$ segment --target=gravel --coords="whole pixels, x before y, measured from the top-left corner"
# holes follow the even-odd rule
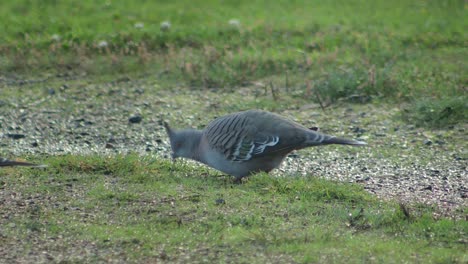
[[[29,155],[95,154],[110,155],[118,153],[138,153],[142,155],[153,155],[158,158],[170,158],[170,148],[162,124],[163,118],[176,127],[190,127],[201,128],[214,118],[226,113],[252,108],[263,108],[258,96],[259,92],[255,87],[243,88],[231,93],[203,90],[194,90],[169,87],[163,89],[155,79],[133,80],[126,78],[103,84],[90,84],[85,80],[47,78],[41,82],[0,78],[0,121],[0,154],[9,157]],[[368,191],[384,199],[395,199],[404,203],[423,203],[435,206],[442,215],[464,214],[468,205],[467,142],[467,124],[463,123],[446,130],[433,131],[402,123],[396,117],[398,110],[388,105],[359,104],[355,105],[341,104],[328,108],[324,111],[310,103],[297,104],[289,98],[282,98],[280,92],[278,102],[278,113],[291,118],[309,127],[320,127],[322,132],[364,140],[370,143],[368,147],[357,148],[340,146],[327,146],[307,149],[292,153],[278,170],[272,173],[272,177],[292,177],[311,174],[328,179],[361,184]]]

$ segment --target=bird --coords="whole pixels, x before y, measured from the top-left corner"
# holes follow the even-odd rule
[[[215,169],[235,177],[235,181],[239,181],[244,177],[263,172],[267,173],[279,166],[287,155],[292,151],[315,146],[333,144],[360,146],[366,146],[366,142],[342,138],[320,133],[317,128],[308,128],[277,114],[261,110],[248,110],[219,117],[210,122],[203,130],[190,129],[176,130],[170,127],[167,122],[162,122],[169,137],[173,160],[181,157],[197,161]]]
[[[42,168],[47,167],[47,165],[37,164],[27,162],[19,161],[8,160],[8,159],[0,157],[0,167],[7,167],[20,166],[33,167],[38,168]]]

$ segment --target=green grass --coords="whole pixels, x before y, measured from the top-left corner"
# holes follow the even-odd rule
[[[451,126],[458,124],[460,120],[468,120],[468,102],[465,97],[445,97],[438,100],[427,98],[422,98],[418,100],[414,104],[403,111],[403,116],[406,120],[419,126],[423,126],[441,128]]]
[[[70,156],[52,157],[45,160],[51,167],[46,170],[0,170],[2,186],[8,186],[8,191],[18,193],[13,199],[19,204],[14,208],[8,207],[9,223],[2,226],[2,242],[7,243],[35,237],[19,249],[25,255],[33,248],[41,248],[42,243],[50,244],[52,240],[61,245],[62,254],[82,244],[96,246],[82,256],[71,253],[67,261],[101,261],[105,259],[125,259],[130,262],[161,261],[181,261],[187,257],[194,262],[228,260],[236,262],[262,263],[274,259],[304,263],[317,262],[355,263],[370,262],[388,262],[463,263],[467,261],[466,242],[467,221],[433,217],[431,207],[406,207],[407,215],[399,204],[377,200],[357,185],[322,180],[314,177],[274,178],[265,174],[256,175],[239,185],[232,183],[232,179],[190,165],[174,166],[168,162],[130,155],[125,157]]]
[[[171,2],[161,1],[117,1],[97,3],[93,1],[23,1],[6,2],[0,11],[0,20],[3,34],[0,39],[1,72],[35,74],[67,72],[100,76],[119,74],[143,76],[155,74],[169,83],[182,82],[189,87],[223,89],[231,90],[255,82],[273,83],[277,87],[323,104],[331,104],[343,98],[352,102],[365,102],[376,99],[411,102],[423,96],[437,100],[447,96],[461,97],[466,101],[466,26],[466,4],[462,1],[369,1],[276,1],[274,5],[268,1],[186,1]],[[164,21],[170,21],[172,26],[168,31],[162,31],[159,24]],[[241,25],[233,26],[227,22],[231,19],[238,19]],[[451,119],[461,120],[456,113]],[[105,48],[98,44],[106,40]]]

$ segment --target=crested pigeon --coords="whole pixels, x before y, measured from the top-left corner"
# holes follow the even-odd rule
[[[0,167],[5,167],[10,166],[8,167],[15,166],[24,166],[31,167],[42,168],[47,167],[47,165],[35,164],[27,162],[20,161],[16,161],[10,160],[3,158],[0,157]]]
[[[331,136],[317,132],[314,128],[310,129],[273,113],[259,110],[249,110],[220,117],[208,124],[204,130],[187,129],[183,130],[174,130],[164,121],[164,125],[170,140],[173,159],[180,157],[191,159],[205,164],[213,168],[236,177],[236,182],[246,176],[260,172],[269,172],[273,169],[278,167],[285,157],[292,151],[314,146],[330,144],[339,144],[361,146],[366,145],[365,142]]]

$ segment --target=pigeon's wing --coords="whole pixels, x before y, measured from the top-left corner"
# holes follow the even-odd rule
[[[216,119],[209,124],[205,130],[205,136],[211,148],[215,149],[223,154],[228,159],[234,161],[247,161],[261,156],[287,153],[300,147],[306,139],[303,129],[292,122],[270,113],[262,111],[247,111],[224,116]]]

